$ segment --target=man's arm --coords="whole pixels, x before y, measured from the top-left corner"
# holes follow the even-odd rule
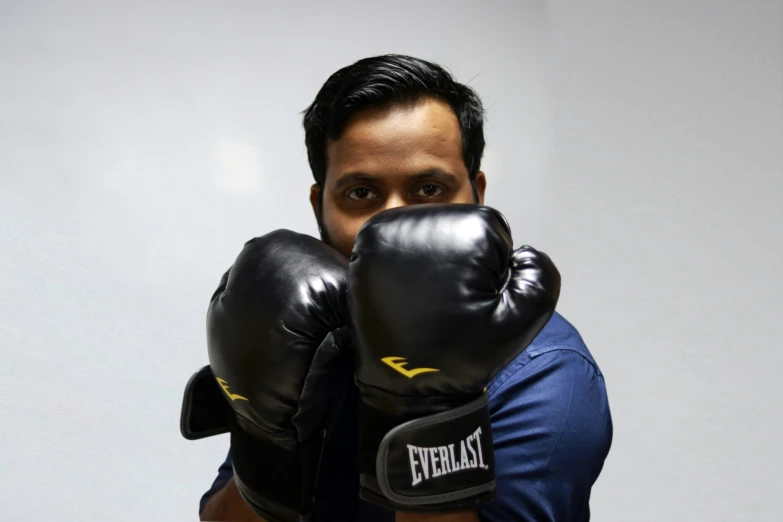
[[[218,469],[218,474],[211,487],[203,496],[200,503],[200,521],[206,521],[265,522],[262,518],[255,514],[242,498],[233,478],[233,467],[230,451],[225,461]]]
[[[489,386],[491,417],[497,481],[495,500],[481,506],[478,510],[483,521],[499,521],[510,520],[544,522],[567,520],[581,522],[589,519],[589,500],[592,487],[601,471],[612,441],[612,423],[604,380],[595,363],[576,351],[551,347],[537,350],[522,364],[512,368]]]
[[[410,513],[396,512],[396,522],[480,522],[476,512],[471,510],[456,513],[442,514],[418,513]]]
[[[224,487],[214,493],[207,501],[200,515],[200,521],[221,521],[244,522],[265,522],[263,519],[254,513],[241,497],[232,476]]]

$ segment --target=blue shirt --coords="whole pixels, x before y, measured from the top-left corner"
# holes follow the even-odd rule
[[[591,489],[599,475],[611,445],[613,429],[604,378],[577,330],[561,316],[556,313],[531,344],[494,378],[487,388],[488,392],[496,470],[496,499],[481,506],[478,511],[480,519],[487,522],[522,521],[565,521],[586,522],[590,519],[589,501]],[[356,430],[359,398],[357,388],[350,382],[340,400],[341,404],[325,445],[312,518],[313,522],[339,521],[376,522],[394,521],[394,513],[358,499],[358,435]],[[201,510],[214,492],[222,488],[233,474],[230,452],[210,490],[201,498]]]

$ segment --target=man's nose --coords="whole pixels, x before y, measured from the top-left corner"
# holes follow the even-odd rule
[[[384,205],[383,210],[387,210],[408,205],[409,203],[401,194],[392,193],[387,197]]]

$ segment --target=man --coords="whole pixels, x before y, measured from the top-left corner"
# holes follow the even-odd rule
[[[329,425],[320,465],[311,519],[315,521],[485,521],[525,520],[588,521],[590,491],[601,470],[612,440],[612,424],[603,376],[576,330],[556,312],[531,343],[487,383],[496,481],[494,500],[449,514],[395,511],[359,499],[356,423],[360,400],[351,374],[345,375],[332,400],[337,413]],[[309,196],[323,241],[348,258],[361,225],[384,210],[424,203],[483,204],[487,180],[480,167],[484,146],[482,105],[477,95],[436,65],[411,57],[392,55],[364,59],[337,72],[328,79],[303,117],[309,162],[315,180]],[[237,489],[230,452],[210,490],[201,498],[201,520],[263,520],[251,510]]]

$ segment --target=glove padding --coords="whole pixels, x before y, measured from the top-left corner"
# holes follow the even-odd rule
[[[495,474],[488,403],[485,388],[492,378],[528,346],[553,314],[560,292],[560,274],[546,255],[526,246],[514,251],[509,227],[503,215],[489,207],[474,205],[416,205],[385,211],[371,218],[361,229],[355,241],[349,271],[349,300],[357,358],[356,380],[362,396],[360,428],[361,497],[368,501],[401,511],[446,512],[472,507],[494,498]]]
[[[249,241],[222,280],[212,298],[207,317],[207,337],[210,366],[222,395],[232,412],[229,423],[234,479],[241,495],[254,511],[269,522],[298,522],[307,520],[312,504],[320,458],[334,392],[338,387],[332,381],[343,373],[339,369],[350,362],[343,354],[350,345],[347,306],[347,259],[318,239],[285,230],[280,230]],[[190,427],[197,426],[196,418],[210,418],[210,429],[220,430],[217,420],[222,414],[212,406],[210,414],[196,414],[193,406],[189,406]],[[205,383],[200,387],[192,386],[194,396],[201,390],[201,397],[213,397]]]

